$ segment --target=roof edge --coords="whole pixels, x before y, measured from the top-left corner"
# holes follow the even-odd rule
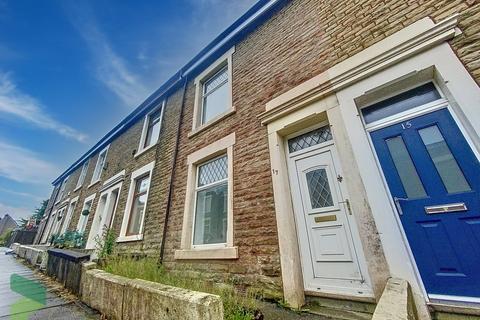
[[[134,122],[137,118],[156,104],[168,93],[178,85],[185,76],[197,73],[203,67],[220,55],[251,32],[257,26],[264,22],[279,9],[292,0],[259,0],[246,12],[216,37],[179,70],[156,90],[143,102],[129,114],[118,124],[106,134],[92,147],[53,181],[51,185],[55,185],[62,181],[66,176],[70,174],[97,151],[101,149],[111,142],[120,134],[130,127],[129,125]]]

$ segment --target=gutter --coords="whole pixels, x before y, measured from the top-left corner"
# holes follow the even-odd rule
[[[130,127],[131,123],[148,110],[157,102],[162,99],[168,92],[181,83],[185,76],[192,78],[202,68],[212,62],[226,50],[254,30],[256,26],[261,24],[265,21],[278,10],[292,0],[259,0],[257,3],[213,40],[158,89],[152,94],[139,106],[116,126],[103,137],[90,149],[51,183],[55,186],[96,152],[112,141],[121,133]]]

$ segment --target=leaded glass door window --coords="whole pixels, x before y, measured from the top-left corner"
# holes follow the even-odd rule
[[[329,207],[333,206],[333,201],[326,170],[325,168],[318,168],[313,170],[306,173],[306,177],[307,185],[309,193],[310,201],[311,205],[313,209],[320,208]]]
[[[332,140],[332,135],[331,130],[329,125],[327,125],[322,127],[308,132],[295,137],[288,140],[288,148],[290,153],[296,152],[328,141]]]

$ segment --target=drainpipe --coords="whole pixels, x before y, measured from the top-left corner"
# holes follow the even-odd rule
[[[182,125],[185,106],[186,94],[188,80],[185,75],[182,97],[181,108],[179,118],[176,137],[176,144],[172,164],[172,168],[168,193],[167,203],[164,222],[163,228],[162,239],[160,250],[159,263],[161,264],[163,263],[165,247],[166,236],[169,218],[171,210],[173,193],[173,183],[176,171],[176,164],[178,155],[179,147],[179,143],[181,131],[181,125]]]

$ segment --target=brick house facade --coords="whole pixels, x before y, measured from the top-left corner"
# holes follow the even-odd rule
[[[361,105],[368,105],[427,82],[434,82],[451,107],[456,120],[474,152],[479,146],[480,120],[478,114],[480,71],[479,57],[480,5],[472,0],[442,1],[325,1],[311,0],[277,1],[261,1],[208,46],[165,85],[130,115],[126,127],[110,141],[108,136],[82,160],[91,159],[83,187],[75,189],[82,169],[81,160],[56,180],[48,211],[52,213],[79,196],[68,228],[73,230],[77,226],[85,198],[102,192],[104,182],[124,170],[118,181],[122,181],[111,227],[120,233],[127,208],[132,172],[154,161],[141,239],[119,243],[120,250],[158,256],[168,268],[207,276],[217,281],[233,283],[241,289],[252,288],[270,296],[283,296],[290,305],[299,306],[311,295],[366,301],[377,301],[390,276],[406,278],[412,285],[418,304],[423,305],[426,300],[445,299],[459,294],[433,294],[412,261],[413,257],[387,193],[392,187],[380,169],[385,163],[370,167],[376,160],[374,143],[369,141],[371,133],[361,118]],[[333,135],[331,150],[334,166],[341,166],[344,174],[338,174],[339,190],[347,207],[339,206],[337,215],[345,214],[351,243],[356,249],[358,272],[363,274],[359,286],[308,280],[298,222],[298,208],[295,203],[295,179],[291,173],[297,162],[296,156],[289,156],[285,146],[290,139],[318,128],[320,123],[327,123]],[[227,157],[226,182],[225,245],[206,247],[195,244],[194,228],[199,167],[222,155]],[[222,72],[228,77],[230,104],[227,109],[204,123],[201,94],[208,79]],[[145,114],[163,104],[164,110],[158,144],[139,156],[134,156],[141,140]],[[109,143],[106,164],[99,183],[88,187],[101,146]],[[85,231],[89,232],[100,196],[96,195]],[[56,196],[66,176],[68,180],[61,200]],[[474,300],[480,298],[471,292],[463,294]],[[464,87],[468,94],[460,95],[459,87]],[[447,67],[450,63],[460,67],[451,70]],[[352,110],[348,110],[351,101],[357,103]],[[383,190],[374,188],[388,184]]]

